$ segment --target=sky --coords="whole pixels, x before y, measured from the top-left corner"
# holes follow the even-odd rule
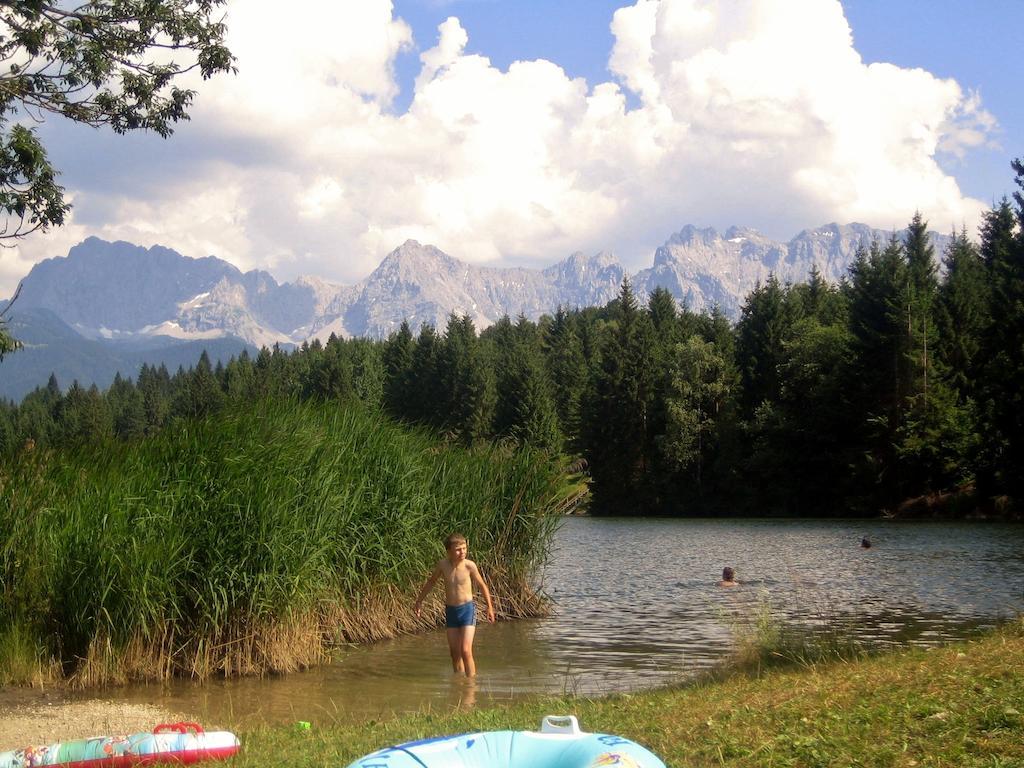
[[[612,252],[632,271],[651,265],[654,250],[684,226],[749,226],[781,241],[822,223],[859,221],[887,230],[903,227],[917,210],[939,231],[975,230],[984,209],[1014,190],[1010,159],[1024,155],[1024,100],[1019,98],[1021,67],[1015,31],[1024,27],[1024,0],[335,0],[302,0],[288,17],[274,3],[228,0],[228,44],[237,57],[238,74],[190,83],[198,91],[189,121],[166,140],[143,134],[120,136],[50,117],[39,129],[74,207],[65,226],[0,251],[0,296],[9,295],[35,262],[66,252],[88,236],[170,247],[190,257],[215,255],[243,269],[265,269],[281,282],[308,274],[345,285],[361,280],[407,238],[435,245],[456,258],[483,265],[545,267],[576,252]]]

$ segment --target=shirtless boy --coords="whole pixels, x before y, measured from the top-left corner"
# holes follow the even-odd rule
[[[476,669],[472,648],[475,631],[475,605],[473,601],[473,585],[478,585],[486,600],[488,621],[495,622],[495,615],[489,590],[475,563],[467,558],[468,546],[464,535],[452,534],[445,541],[447,553],[445,558],[441,559],[420,590],[414,604],[415,616],[420,617],[422,601],[438,579],[443,578],[445,589],[445,613],[448,642],[454,673],[463,673],[468,677],[475,676]]]

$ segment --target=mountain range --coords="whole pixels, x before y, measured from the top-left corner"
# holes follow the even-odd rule
[[[558,308],[602,305],[615,298],[627,272],[613,255],[575,253],[547,269],[503,268],[473,265],[411,239],[390,253],[368,277],[354,285],[339,285],[311,276],[280,284],[266,271],[243,272],[217,257],[191,258],[159,245],[149,248],[92,237],[73,247],[66,256],[38,262],[23,280],[21,295],[8,314],[14,336],[26,342],[26,349],[0,361],[0,396],[18,398],[56,372],[62,386],[73,380],[106,386],[117,371],[134,377],[142,362],[194,361],[203,347],[216,359],[272,344],[292,345],[332,335],[385,338],[407,319],[415,332],[424,322],[443,329],[450,314],[469,315],[480,330],[506,315],[535,319]],[[784,282],[802,282],[815,266],[825,279],[835,282],[845,275],[858,247],[888,240],[892,234],[860,224],[831,224],[801,232],[787,243],[776,242],[754,230],[732,227],[722,234],[711,228],[683,227],[655,251],[652,266],[630,276],[640,297],[664,286],[680,303],[698,312],[716,305],[735,320],[746,294],[772,274]],[[949,237],[931,234],[939,254]]]

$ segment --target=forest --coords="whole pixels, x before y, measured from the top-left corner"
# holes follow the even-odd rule
[[[111,441],[144,441],[172,425],[264,400],[313,400],[363,409],[430,430],[455,443],[520,445],[587,467],[593,514],[846,516],[851,515],[1009,515],[1020,509],[1024,462],[1024,163],[1013,162],[1017,192],[985,212],[977,243],[962,229],[943,254],[934,252],[922,214],[913,215],[905,235],[861,249],[840,284],[828,284],[814,271],[803,284],[782,284],[772,276],[748,295],[734,324],[716,309],[698,314],[678,305],[666,289],[656,289],[643,303],[626,280],[617,299],[601,308],[562,308],[538,321],[506,317],[479,333],[469,317],[452,316],[443,331],[427,325],[415,331],[406,322],[386,340],[336,338],[308,343],[294,351],[268,349],[213,366],[206,354],[189,370],[145,366],[134,379],[119,376],[106,392],[72,383],[65,392],[55,377],[17,403],[0,403],[0,451],[7,455],[85,447],[100,448]]]

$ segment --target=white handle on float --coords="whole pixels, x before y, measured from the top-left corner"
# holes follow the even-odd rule
[[[579,727],[578,721],[576,717],[572,715],[547,715],[542,718],[540,732],[543,733],[556,733],[578,735],[582,733]]]

